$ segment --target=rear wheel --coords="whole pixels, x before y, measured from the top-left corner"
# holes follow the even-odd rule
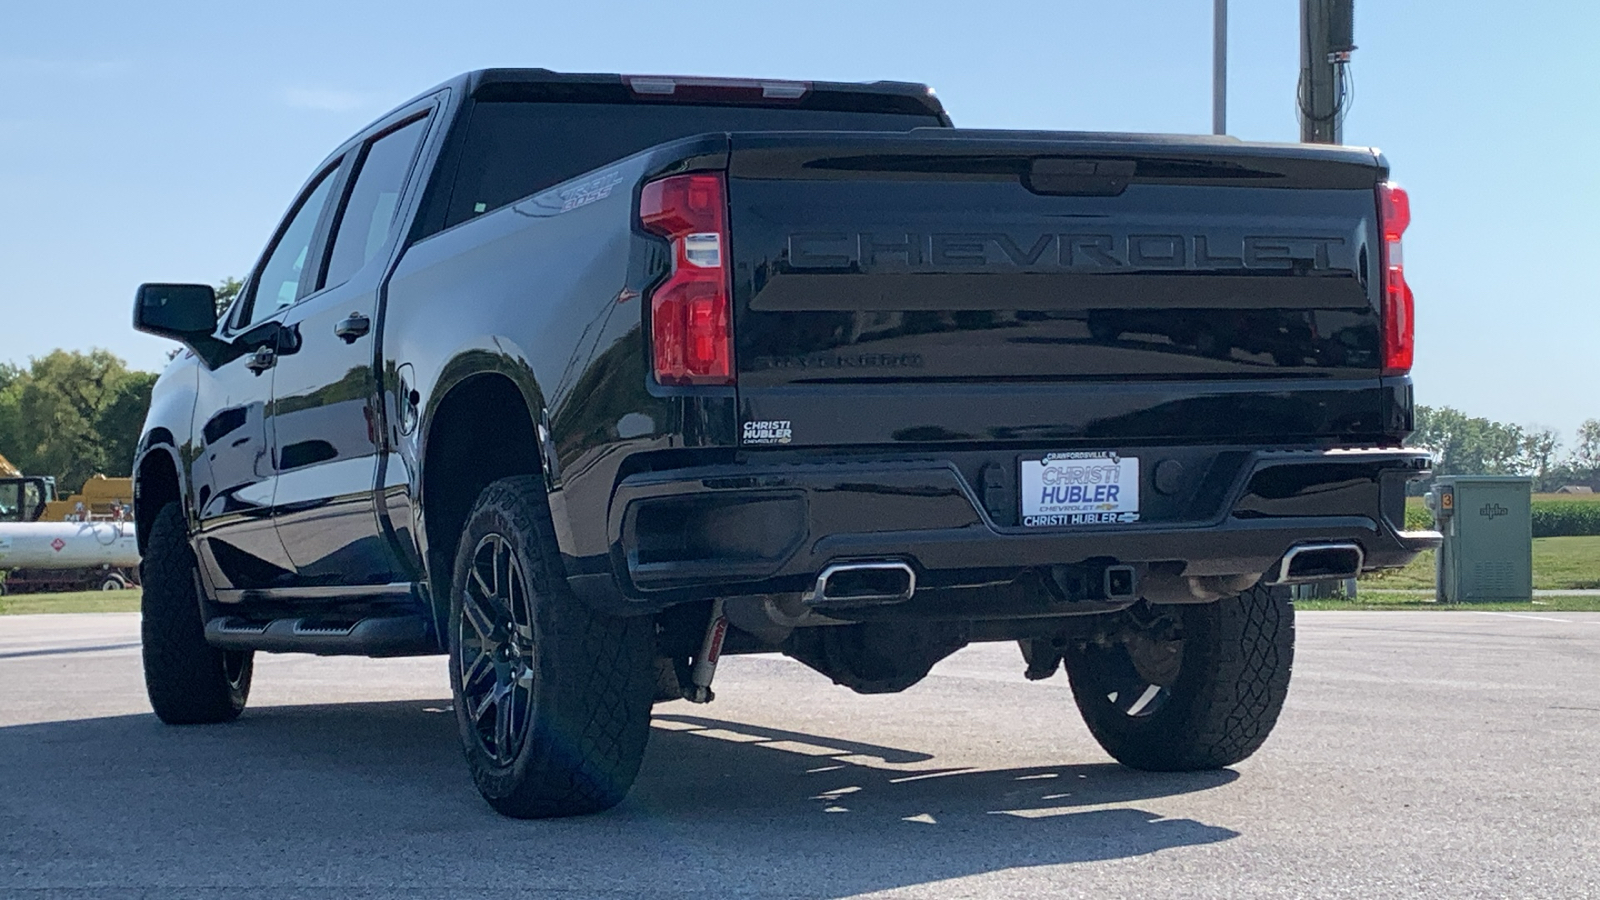
[[[656,689],[653,621],[650,617],[618,618],[596,614],[571,593],[564,576],[541,477],[522,477],[500,480],[486,488],[469,516],[454,565],[449,628],[451,681],[458,727],[469,767],[480,793],[499,813],[523,819],[579,815],[611,808],[625,796],[638,773],[648,736],[650,710]]]
[[[142,598],[142,652],[147,693],[156,715],[167,724],[197,724],[226,722],[237,718],[246,704],[253,670],[253,654],[247,651],[223,651],[209,645],[205,640],[195,556],[189,542],[181,508],[174,503],[163,506],[156,514],[141,564]]]
[[[1133,768],[1160,771],[1204,770],[1229,766],[1248,757],[1261,747],[1275,724],[1287,695],[1294,644],[1293,610],[1285,589],[1259,586],[1237,596],[1206,604],[1155,606],[1140,603],[1093,639],[1073,642],[1065,649],[1065,664],[1077,704],[1094,738],[1118,761]]]
[[[119,573],[112,572],[99,577],[97,586],[99,591],[110,591],[123,590],[129,587],[128,581]]]

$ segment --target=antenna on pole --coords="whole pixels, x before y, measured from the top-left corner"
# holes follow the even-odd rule
[[[1228,0],[1214,0],[1213,90],[1212,117],[1213,133],[1219,135],[1226,134],[1227,42],[1228,35],[1227,18]]]

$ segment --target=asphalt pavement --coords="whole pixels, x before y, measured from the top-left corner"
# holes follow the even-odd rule
[[[862,698],[781,657],[725,659],[713,705],[661,704],[644,769],[631,796],[612,813],[568,821],[520,822],[499,818],[476,796],[459,755],[442,659],[370,660],[258,655],[252,706],[231,726],[165,728],[149,713],[140,676],[136,615],[0,617],[0,897],[809,897],[1449,897],[1600,897],[1600,613],[1316,612],[1300,614],[1296,671],[1285,716],[1261,753],[1229,771],[1165,776],[1128,771],[1110,762],[1081,725],[1064,676],[1030,684],[1014,645],[979,645],[953,656],[906,694]]]

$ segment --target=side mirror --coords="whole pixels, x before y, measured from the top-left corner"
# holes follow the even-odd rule
[[[137,290],[133,321],[134,329],[147,333],[179,341],[187,346],[209,365],[225,345],[213,336],[218,323],[214,288],[208,285],[196,284],[143,284]]]

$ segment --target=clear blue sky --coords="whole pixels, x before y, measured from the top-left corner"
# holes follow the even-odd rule
[[[298,185],[329,149],[388,107],[463,70],[488,66],[543,66],[559,70],[926,81],[935,87],[958,124],[973,127],[1203,132],[1210,130],[1210,0],[1143,2],[832,2],[427,2],[7,3],[0,32],[0,265],[0,361],[22,362],[55,347],[107,347],[141,368],[158,369],[168,345],[129,330],[132,289],[143,280],[214,281],[246,271]],[[1596,348],[1600,346],[1600,77],[1592,49],[1600,28],[1600,3],[1530,0],[1520,3],[1365,0],[1357,5],[1356,102],[1346,124],[1346,143],[1381,146],[1414,199],[1406,262],[1419,306],[1419,399],[1511,422],[1554,426],[1570,439],[1579,420],[1600,416]],[[1298,4],[1292,0],[1232,0],[1229,131],[1250,140],[1294,140]]]

